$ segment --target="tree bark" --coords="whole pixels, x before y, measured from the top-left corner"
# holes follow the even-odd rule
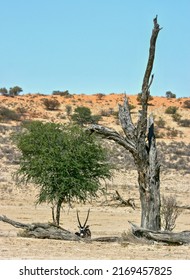
[[[143,80],[142,87],[142,109],[139,113],[139,117],[136,125],[133,124],[129,108],[127,97],[125,95],[123,106],[119,105],[119,119],[125,136],[123,136],[113,129],[94,124],[89,127],[89,131],[100,134],[107,139],[113,140],[123,147],[133,155],[134,160],[138,173],[138,180],[141,205],[141,227],[157,231],[160,230],[161,223],[160,214],[160,166],[158,162],[157,155],[156,142],[154,132],[154,121],[151,115],[148,120],[147,114],[148,102],[150,91],[150,87],[153,81],[153,75],[151,75],[154,61],[156,42],[160,28],[156,17],[154,20],[154,27],[151,34],[149,53],[148,61]]]
[[[60,221],[60,218],[61,206],[63,202],[63,199],[59,199],[56,206],[56,225],[59,225]]]
[[[175,232],[161,231],[155,231],[139,227],[134,224],[129,222],[131,226],[133,234],[138,237],[145,237],[146,239],[153,240],[158,242],[162,242],[174,245],[190,244],[190,231],[185,231],[174,233]]]

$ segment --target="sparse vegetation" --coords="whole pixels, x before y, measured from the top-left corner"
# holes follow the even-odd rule
[[[173,106],[169,106],[165,111],[166,114],[175,114],[177,112],[178,108],[179,107]]]
[[[183,127],[190,127],[190,119],[183,119],[179,121],[179,125]]]
[[[0,93],[5,96],[9,96],[13,97],[19,95],[21,91],[22,92],[23,91],[21,87],[17,86],[15,86],[13,87],[8,90],[4,87],[5,88],[0,88]]]
[[[53,95],[65,96],[66,97],[70,96],[70,94],[68,90],[62,91],[60,91],[56,90],[58,91],[53,91],[52,94]]]
[[[182,116],[178,113],[177,112],[173,114],[172,115],[173,122],[174,121],[178,123],[180,122]]]
[[[156,121],[155,122],[158,128],[164,128],[166,124],[166,122],[162,117],[158,117],[160,118]]]
[[[19,114],[13,110],[10,109],[6,107],[1,106],[0,109],[0,121],[11,121],[9,120],[15,121],[19,121],[20,119],[20,114]]]
[[[72,106],[68,105],[66,105],[66,113],[69,118],[72,112]]]
[[[185,100],[184,103],[183,107],[184,105],[184,108],[186,108],[190,109],[190,100]]]
[[[177,130],[174,128],[168,128],[167,135],[167,137],[172,138],[174,138],[178,136],[178,130]]]
[[[60,106],[60,102],[56,99],[51,99],[45,98],[42,100],[44,107],[45,105],[46,110],[58,110]]]
[[[176,222],[177,217],[181,214],[181,208],[180,210],[178,206],[177,208],[177,202],[175,196],[170,196],[168,197],[162,196],[161,212],[162,224],[163,229],[167,231],[171,231],[175,228]]]

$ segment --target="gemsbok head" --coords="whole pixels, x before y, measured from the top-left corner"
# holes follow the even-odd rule
[[[91,238],[91,232],[89,228],[89,225],[86,225],[89,217],[90,210],[89,208],[86,219],[83,225],[82,225],[80,221],[78,209],[77,212],[77,216],[78,224],[79,232],[76,232],[75,234],[80,237],[83,238]]]

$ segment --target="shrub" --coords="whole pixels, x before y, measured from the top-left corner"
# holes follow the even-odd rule
[[[190,106],[190,100],[186,100],[185,102],[184,100],[184,105],[183,106],[184,108],[188,108],[189,110]]]
[[[0,120],[5,121],[11,120],[18,121],[20,119],[20,115],[14,111],[8,108],[2,106],[1,108],[0,106]]]
[[[178,136],[178,131],[176,129],[172,128],[173,129],[169,129],[167,133],[168,138],[169,137],[173,137],[171,138],[176,137]]]
[[[88,107],[82,106],[80,106],[76,108],[73,115],[71,117],[74,122],[80,125],[81,125],[98,122],[101,118],[101,116],[97,115],[92,115],[91,111]]]
[[[72,112],[72,106],[68,105],[66,105],[66,112],[67,116],[70,116]]]
[[[100,112],[100,115],[103,116],[110,117],[108,116],[114,115],[114,110],[111,108],[107,109],[109,110],[102,109]]]
[[[43,105],[45,106],[46,110],[58,110],[58,109],[60,106],[60,104],[58,100],[54,99],[49,99],[45,98],[44,100],[43,98]]]
[[[164,128],[166,123],[166,122],[163,118],[159,117],[159,120],[155,122],[158,127],[160,128]]]
[[[190,119],[182,119],[184,120],[180,120],[179,124],[181,125],[179,126],[186,127],[190,127]]]
[[[155,127],[154,134],[155,132],[155,137],[158,138],[164,138],[165,137],[165,133],[160,131],[159,128]]]
[[[177,206],[176,198],[174,196],[170,196],[166,198],[164,195],[162,198],[161,210],[162,224],[163,229],[168,231],[172,231],[175,227],[176,220],[177,218],[181,213],[181,211]]]
[[[173,106],[169,106],[165,111],[166,114],[175,114],[177,112],[178,108],[179,107]]]
[[[102,93],[97,93],[96,96],[98,100],[102,100],[102,98],[106,95]]]
[[[172,117],[173,121],[178,122],[176,123],[180,122],[181,118],[181,115],[180,114],[176,112],[177,113],[172,114]]]

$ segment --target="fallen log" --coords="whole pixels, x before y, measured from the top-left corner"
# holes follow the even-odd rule
[[[119,237],[114,236],[110,237],[108,236],[104,237],[100,237],[91,239],[87,238],[82,238],[71,232],[63,228],[52,223],[36,223],[28,224],[22,223],[12,220],[8,218],[4,215],[0,216],[0,221],[10,224],[15,227],[25,229],[20,233],[18,234],[19,236],[32,238],[47,239],[53,239],[71,241],[80,241],[84,242],[89,243],[93,241],[98,242],[117,242],[119,241]]]
[[[25,237],[29,237],[45,239],[46,238],[51,239],[55,239],[73,241],[86,241],[73,233],[61,227],[51,223],[38,223],[26,224],[15,221],[10,219],[3,215],[4,216],[0,216],[0,221],[10,224],[15,227],[24,229],[24,231],[18,235]]]
[[[176,233],[167,231],[154,231],[142,228],[130,222],[129,223],[131,226],[132,232],[135,236],[140,237],[144,237],[150,240],[155,240],[153,241],[168,243],[168,244],[177,245],[190,244],[190,231],[184,231]]]

